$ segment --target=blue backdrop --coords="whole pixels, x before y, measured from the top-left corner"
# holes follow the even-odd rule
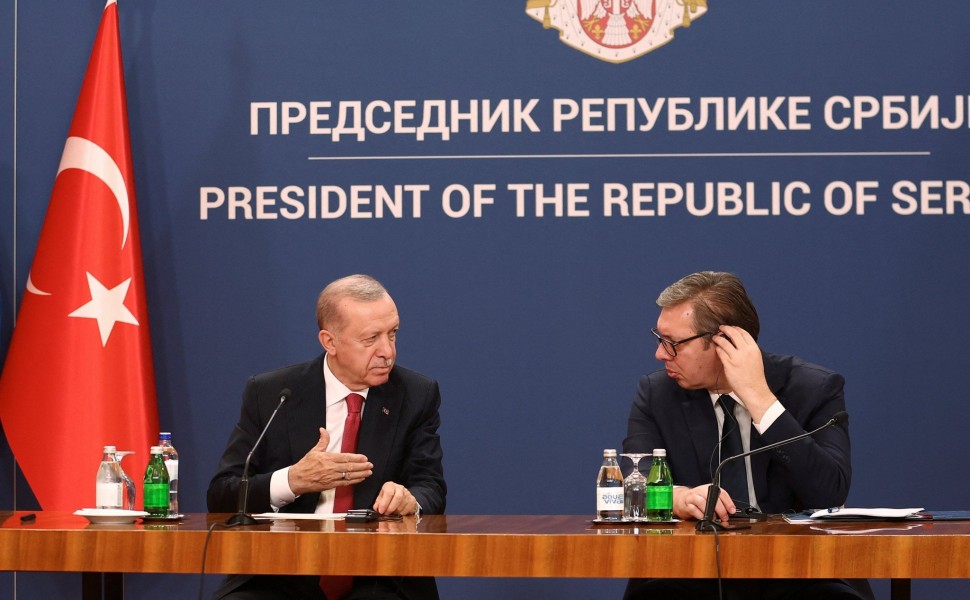
[[[203,512],[205,489],[235,419],[246,376],[317,355],[313,302],[324,283],[351,272],[372,273],[388,287],[400,308],[399,362],[439,379],[449,514],[592,514],[594,478],[603,448],[620,447],[637,378],[654,369],[655,295],[673,280],[699,269],[729,270],[741,275],[762,316],[762,348],[801,356],[844,373],[854,452],[851,505],[964,509],[970,506],[963,435],[970,425],[958,377],[967,369],[967,271],[970,42],[966,35],[970,6],[963,1],[855,3],[711,2],[665,44],[640,41],[620,55],[575,27],[587,3],[559,1],[550,17],[576,49],[526,11],[526,0],[341,3],[310,1],[120,2],[120,18],[161,424],[180,450],[182,509]],[[0,361],[7,347],[103,2],[3,1],[0,10],[0,283]],[[442,580],[443,598],[619,597],[623,581]],[[0,597],[73,597],[78,575],[0,574]],[[189,596],[198,585],[193,577],[129,576],[128,591],[137,600]],[[0,438],[0,509],[36,507]],[[967,582],[915,582],[914,598],[966,596]],[[673,0],[657,0],[655,28],[676,6]]]

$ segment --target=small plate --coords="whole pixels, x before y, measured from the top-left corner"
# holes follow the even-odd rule
[[[148,513],[144,511],[139,511],[115,509],[81,509],[74,512],[75,515],[86,517],[92,524],[129,524],[134,523],[137,518],[148,516]]]
[[[181,521],[185,516],[184,514],[178,514],[174,515],[169,515],[164,517],[142,516],[140,520],[144,523],[173,523]]]

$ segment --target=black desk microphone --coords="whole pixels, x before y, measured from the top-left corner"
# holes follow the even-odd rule
[[[245,462],[244,469],[240,482],[239,494],[237,505],[237,513],[227,520],[226,524],[232,526],[243,526],[268,522],[265,520],[258,520],[247,513],[248,499],[249,475],[249,467],[252,456],[262,440],[276,415],[285,402],[292,393],[289,388],[285,388],[279,392],[280,401],[278,405],[271,415],[248,455]]]
[[[703,518],[696,525],[696,531],[705,531],[747,529],[750,525],[726,526],[714,520],[715,509],[720,493],[720,475],[723,466],[729,462],[779,447],[813,435],[831,426],[841,424],[848,424],[848,415],[846,411],[841,411],[832,416],[830,420],[823,425],[812,431],[756,449],[726,458],[716,468],[711,485],[709,489]]]

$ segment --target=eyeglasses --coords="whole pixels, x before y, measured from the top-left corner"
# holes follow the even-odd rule
[[[652,328],[651,332],[656,338],[659,345],[663,346],[664,350],[671,356],[676,357],[677,353],[676,347],[687,342],[700,338],[713,336],[716,332],[705,332],[677,341],[673,341],[665,338],[660,335],[656,328]]]

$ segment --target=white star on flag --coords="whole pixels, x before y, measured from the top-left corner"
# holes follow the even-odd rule
[[[114,288],[109,290],[90,273],[86,273],[92,300],[68,315],[72,317],[97,319],[97,321],[103,347],[105,346],[115,323],[120,322],[136,325],[140,325],[134,316],[124,304],[131,278],[126,280]]]

